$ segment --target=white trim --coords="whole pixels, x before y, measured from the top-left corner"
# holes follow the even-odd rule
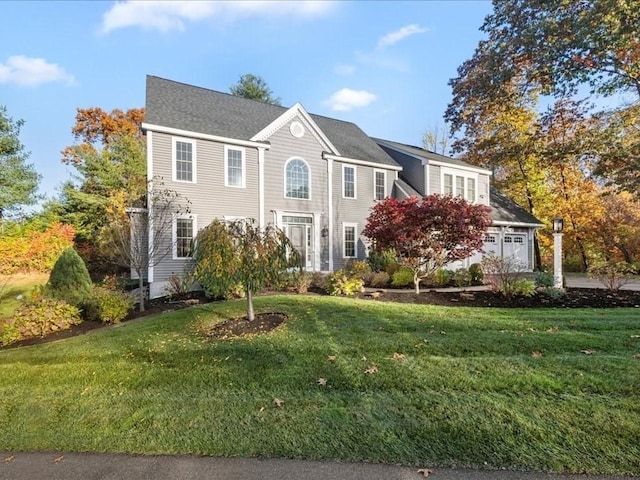
[[[240,147],[231,145],[224,145],[224,186],[231,188],[246,188],[246,150],[244,147]],[[241,152],[242,157],[241,162],[241,185],[232,185],[228,183],[229,178],[228,165],[228,154],[229,150],[237,151]]]
[[[357,167],[354,165],[350,165],[342,164],[342,199],[348,199],[357,200]],[[353,170],[353,197],[346,196],[345,192],[346,188],[345,175],[345,171],[348,167]]]
[[[545,226],[545,225],[541,223],[531,223],[521,222],[501,221],[497,221],[493,220],[491,224],[498,226],[511,226],[520,227],[541,228]]]
[[[328,251],[329,255],[328,262],[328,270],[332,272],[334,267],[333,254],[333,235],[334,237],[333,227],[333,160],[329,158],[327,160],[327,168],[328,208]]]
[[[258,163],[259,197],[259,210],[258,221],[260,229],[265,227],[265,175],[264,171],[265,157],[265,148],[258,148]]]
[[[400,184],[401,183],[395,183],[396,187],[403,193],[405,194],[406,198],[408,198],[412,196],[406,191],[405,190]]]
[[[312,182],[311,175],[311,170],[308,162],[301,157],[297,156],[293,156],[288,159],[285,163],[283,172],[284,178],[284,189],[283,194],[285,199],[295,200],[299,200],[308,201],[312,199],[312,195],[311,186]],[[294,160],[300,160],[305,164],[307,168],[308,192],[308,198],[295,197],[291,197],[287,196],[287,167],[289,163]]]
[[[359,238],[358,229],[358,224],[350,222],[343,222],[342,227],[342,253],[343,259],[347,259],[358,258],[358,236]],[[346,256],[346,228],[350,228],[353,227],[354,231],[354,256]]]
[[[271,145],[267,143],[250,141],[201,133],[185,130],[175,128],[156,125],[152,124],[142,123],[142,128],[145,130],[172,135],[189,137],[195,139],[207,140],[235,145],[260,148],[260,147],[269,149]]]
[[[383,164],[375,162],[355,159],[334,155],[325,152],[323,154],[323,158],[337,161],[345,163],[349,163],[359,165],[369,166],[381,169],[401,171],[403,167]]]
[[[153,186],[152,179],[153,181],[153,132],[149,131],[147,133],[147,141],[146,145],[147,153],[147,198],[149,199],[147,203],[148,213],[148,253],[147,280],[150,285],[153,281],[154,275],[154,268],[152,263],[152,259],[150,254],[153,250],[153,224],[152,220],[153,216],[153,207],[151,202]]]
[[[172,151],[171,155],[172,159],[172,180],[175,182],[197,184],[197,143],[195,139],[181,137],[171,136],[172,146]],[[191,161],[192,169],[191,173],[193,178],[190,180],[181,180],[177,179],[176,174],[176,142],[187,143],[192,146],[192,157]]]
[[[319,142],[324,144],[330,151],[339,156],[339,152],[337,149],[326,136],[306,111],[302,105],[298,102],[273,121],[250,139],[252,141],[265,141],[278,130],[296,117],[301,116],[311,127],[311,133]]]
[[[177,219],[192,219],[192,237],[194,241],[198,233],[197,226],[197,214],[174,214],[172,220],[172,260],[189,260],[194,257],[177,257]]]
[[[387,197],[387,174],[386,176],[387,171],[383,169],[373,169],[373,198],[375,201],[379,201],[383,199]],[[382,173],[384,176],[384,180],[383,197],[382,199],[378,199],[377,197],[377,193],[376,176],[377,173]]]
[[[478,189],[479,183],[477,174],[469,174],[469,172],[461,171],[451,167],[440,167],[440,194],[445,195],[444,189],[445,185],[444,180],[445,175],[452,175],[452,197],[459,197],[456,192],[457,189],[456,178],[463,178],[463,193],[462,198],[473,204],[477,204],[478,194]],[[475,183],[474,194],[474,199],[467,199],[468,187],[468,179],[473,179]]]
[[[447,162],[429,158],[426,156],[418,155],[381,139],[377,139],[375,143],[382,143],[387,147],[421,161],[422,165],[428,164],[432,164],[436,166],[442,166],[450,168],[457,168],[484,174],[492,175],[492,171],[469,165],[461,165],[457,163]],[[425,150],[425,154],[431,153]],[[462,162],[459,159],[458,162]],[[454,160],[456,159],[450,158]]]

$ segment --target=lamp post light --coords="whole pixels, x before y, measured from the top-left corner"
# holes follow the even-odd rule
[[[554,252],[554,288],[559,289],[563,289],[562,257],[562,239],[563,233],[562,233],[564,222],[562,218],[553,218]]]

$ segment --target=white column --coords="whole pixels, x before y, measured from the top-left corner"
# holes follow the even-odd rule
[[[554,233],[554,287],[558,289],[563,289],[562,257],[562,233]]]
[[[327,172],[328,194],[328,207],[327,211],[328,229],[328,244],[329,262],[328,267],[329,271],[333,272],[333,189],[332,185],[333,179],[333,160],[327,158]]]

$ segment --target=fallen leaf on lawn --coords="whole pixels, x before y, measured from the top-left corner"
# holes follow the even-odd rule
[[[531,328],[526,329],[531,332],[535,332],[536,330],[530,327]]]
[[[640,353],[637,354],[636,355],[635,353],[634,358],[639,359],[640,359]]]
[[[318,384],[322,386],[325,386],[327,384],[327,380],[324,378],[319,378],[317,381]]]
[[[11,455],[7,457],[4,460],[5,463],[7,463],[13,460],[14,458],[15,460],[15,455]]]
[[[424,477],[428,477],[429,475],[429,474],[433,473],[433,471],[429,469],[420,469],[416,472],[422,475]]]
[[[281,408],[284,402],[284,401],[278,398],[274,398],[273,402],[276,407]]]
[[[262,412],[265,410],[265,407],[261,407],[259,411]]]
[[[581,350],[581,354],[582,353],[586,355],[592,355],[596,353],[596,351],[594,350],[588,349],[584,349],[586,350]]]
[[[559,326],[553,326],[546,330],[546,333],[554,333],[559,331]]]
[[[640,335],[631,335],[630,338],[640,338]]]
[[[446,331],[440,331],[441,336],[442,335],[446,335]]]
[[[327,357],[328,361],[332,362],[336,360],[337,356],[335,355],[330,355]]]
[[[538,351],[534,351],[533,353],[532,351],[532,357],[537,359],[542,357],[542,353]]]
[[[393,359],[396,360],[400,360],[405,358],[405,354],[395,353],[393,355]]]
[[[376,365],[374,364],[370,365],[365,371],[366,374],[373,374],[378,372],[378,369]]]
[[[54,459],[54,462],[57,463],[61,462],[64,458],[64,455],[60,456]]]
[[[361,359],[361,361],[367,362],[365,361],[367,361],[367,357],[365,356],[364,355]]]

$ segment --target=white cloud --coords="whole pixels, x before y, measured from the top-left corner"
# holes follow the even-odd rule
[[[380,39],[378,43],[378,48],[384,48],[393,45],[406,38],[412,35],[423,33],[427,32],[429,29],[421,27],[417,24],[412,24],[403,27],[396,31],[387,34]]]
[[[334,93],[327,101],[323,102],[335,111],[348,111],[354,108],[359,108],[367,106],[377,99],[376,95],[366,91],[362,90],[357,91],[346,88],[344,88]]]
[[[107,33],[121,28],[132,27],[139,27],[145,30],[155,30],[164,33],[174,30],[184,30],[185,23],[201,21],[217,18],[234,19],[238,17],[260,16],[287,16],[310,17],[324,14],[334,7],[334,2],[322,1],[176,1],[164,1],[152,0],[146,1],[127,0],[117,3],[103,15],[102,32]]]
[[[21,55],[8,57],[5,63],[0,63],[0,84],[13,84],[21,86],[37,86],[44,83],[55,82],[63,82],[69,85],[75,84],[75,80],[73,76],[69,74],[61,67],[56,64],[48,63],[45,59],[39,58],[32,58]]]
[[[338,74],[339,75],[346,75],[344,76],[352,75],[356,72],[356,67],[352,65],[343,64],[339,64],[334,67],[334,73]]]

